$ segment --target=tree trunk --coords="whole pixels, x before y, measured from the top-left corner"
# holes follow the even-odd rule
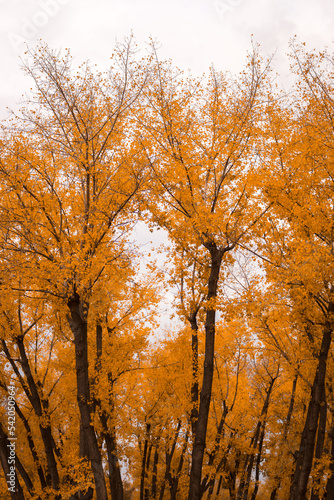
[[[102,408],[101,401],[96,392],[93,398],[94,412],[98,407],[98,413],[102,426],[102,436],[105,440],[107,452],[109,472],[109,481],[111,496],[111,500],[123,500],[124,494],[123,485],[118,458],[117,449],[116,428],[110,416],[114,414],[114,395],[113,386],[114,382],[112,373],[110,370],[108,374],[109,390],[109,406],[110,414],[103,409]],[[102,326],[99,324],[96,325],[96,361],[95,363],[96,375],[93,380],[92,384],[95,388],[98,383],[99,377],[102,366],[102,352],[103,348],[102,335]]]
[[[332,422],[331,429],[329,435],[329,436],[331,440],[331,455],[330,472],[329,479],[328,477],[326,488],[326,498],[329,500],[333,498],[334,498],[334,409],[333,407],[331,408]]]
[[[238,489],[237,500],[247,500],[251,477],[254,461],[256,449],[257,449],[261,430],[262,428],[264,433],[264,428],[270,400],[272,390],[276,377],[273,377],[270,382],[269,386],[267,390],[266,398],[261,412],[260,419],[257,424],[254,434],[251,441],[251,451],[246,457],[245,461],[244,468]]]
[[[185,438],[180,455],[179,462],[176,474],[174,478],[173,477],[173,482],[172,486],[170,490],[171,500],[176,500],[179,481],[181,474],[183,466],[185,453],[186,453],[188,442],[190,429],[188,424],[188,427],[186,433]]]
[[[198,399],[199,395],[198,374],[198,333],[197,314],[198,310],[189,316],[189,321],[191,326],[192,334],[192,377],[191,396],[192,404],[191,417],[192,435],[195,436],[196,427],[198,416]]]
[[[286,419],[284,424],[283,433],[281,444],[284,445],[286,442],[292,416],[294,407],[296,390],[298,378],[298,372],[296,372],[295,379],[294,377],[289,407]],[[272,491],[270,496],[270,500],[277,500],[278,494],[281,484],[282,475],[282,471],[280,470],[275,472],[277,473],[275,480],[277,481],[276,485]]]
[[[157,494],[157,475],[158,467],[157,469],[159,457],[159,437],[156,445],[155,450],[153,462],[152,475],[152,482],[151,495],[153,500],[156,500]]]
[[[116,433],[114,425],[108,421],[107,415],[103,412],[100,416],[100,418],[103,428],[103,436],[105,440],[107,452],[109,469],[109,480],[111,495],[112,500],[123,500],[124,495],[123,490],[123,485],[119,463],[117,456],[117,452]]]
[[[88,348],[87,325],[88,304],[82,302],[78,294],[75,291],[72,296],[68,301],[68,305],[70,312],[68,319],[74,338],[76,361],[77,395],[78,406],[80,413],[83,437],[87,446],[88,456],[86,451],[85,458],[90,459],[94,480],[97,500],[108,500],[101,455],[98,445],[96,434],[92,425],[91,414],[92,411],[90,399],[90,389],[88,367]]]
[[[326,394],[325,387],[323,391],[324,396],[324,400],[321,404],[320,409],[319,422],[317,438],[315,453],[315,459],[319,461],[322,457],[325,439],[326,431],[327,411]],[[319,494],[317,493],[315,488],[316,484],[312,487],[311,500],[320,500]],[[322,473],[323,471],[324,467],[322,467]],[[319,472],[320,477],[321,476],[321,472]]]
[[[10,443],[7,436],[4,431],[0,423],[0,459],[6,480],[6,481],[10,481],[10,464],[8,463],[9,453],[10,448],[9,447]],[[7,483],[10,488],[9,493],[10,491],[11,500],[25,500],[22,488],[18,478],[15,470],[15,486],[9,483]],[[28,489],[32,495],[33,494],[31,482],[29,478]],[[17,461],[17,457],[15,455],[15,461]]]
[[[201,479],[204,453],[206,444],[206,436],[211,398],[214,366],[215,332],[216,310],[215,300],[217,296],[218,283],[221,264],[224,251],[218,249],[214,243],[207,243],[206,246],[210,252],[211,260],[211,266],[209,279],[207,299],[209,303],[206,311],[205,332],[205,346],[204,369],[198,416],[192,453],[192,460],[188,500],[201,500]]]
[[[259,448],[256,461],[255,472],[255,483],[253,492],[251,498],[251,500],[256,500],[256,497],[258,492],[260,480],[260,467],[262,452],[264,438],[265,432],[265,421],[262,425],[262,427],[259,444]]]
[[[52,487],[56,492],[59,488],[59,477],[56,459],[54,453],[55,444],[53,439],[51,425],[48,410],[48,402],[42,399],[38,391],[37,385],[31,371],[29,361],[25,351],[24,340],[24,336],[20,334],[17,338],[17,343],[20,354],[20,362],[28,384],[29,390],[29,399],[37,416],[41,419],[43,419],[43,424],[39,424],[41,434],[47,460],[48,472],[46,479],[48,483],[52,485]]]
[[[48,486],[47,485],[45,478],[43,469],[39,458],[36,450],[36,446],[33,439],[31,429],[28,421],[16,403],[15,406],[17,414],[23,423],[26,430],[27,439],[28,443],[32,456],[34,462],[37,468],[37,472],[40,480],[41,488],[44,489]]]
[[[146,475],[146,469],[147,457],[149,441],[149,436],[151,424],[147,423],[146,426],[146,434],[143,453],[142,464],[141,474],[140,493],[140,500],[144,500],[145,481]]]
[[[149,491],[148,478],[148,473],[150,465],[150,464],[152,449],[153,446],[151,442],[148,449],[145,470],[145,481],[144,496],[144,500],[149,500],[149,495],[150,495]]]
[[[181,420],[179,420],[178,423],[174,436],[174,438],[170,452],[166,451],[166,466],[164,482],[162,484],[160,492],[159,500],[163,500],[166,480],[168,483],[170,487],[171,490],[173,486],[173,483],[171,474],[170,469],[171,471],[171,465],[174,454],[175,451],[178,438],[181,427]]]
[[[300,444],[293,480],[290,496],[290,500],[303,500],[306,498],[308,482],[312,466],[315,444],[317,430],[321,405],[324,395],[327,361],[329,351],[331,343],[332,333],[332,322],[330,317],[325,324],[320,351],[318,358],[318,364],[314,380],[311,391],[311,396]],[[334,303],[330,303],[328,307],[329,316],[333,315],[334,307]]]
[[[227,414],[228,414],[228,408],[226,404],[225,399],[223,402],[224,406],[224,410],[219,423],[216,434],[214,447],[212,452],[209,454],[208,467],[212,466],[215,459],[220,449],[220,444],[223,430]],[[203,480],[201,484],[201,489],[203,494],[208,487],[208,483],[209,477],[210,476],[206,475]],[[212,492],[212,482],[209,483],[210,484],[209,488],[211,488],[211,494]],[[213,480],[213,486],[214,484],[214,478]]]

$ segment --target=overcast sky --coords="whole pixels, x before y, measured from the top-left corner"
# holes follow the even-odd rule
[[[144,46],[150,35],[161,43],[160,58],[170,58],[182,69],[189,69],[195,74],[202,74],[213,63],[217,69],[239,72],[244,64],[247,51],[251,49],[251,34],[260,45],[264,56],[276,51],[275,66],[286,79],[288,72],[288,64],[286,55],[289,40],[296,34],[300,42],[305,41],[309,48],[322,48],[326,46],[333,50],[334,4],[331,0],[99,0],[0,0],[1,9],[0,24],[1,49],[0,54],[1,61],[0,118],[6,115],[5,106],[13,107],[20,97],[29,87],[29,80],[21,74],[19,57],[24,54],[24,41],[33,47],[38,39],[44,40],[53,48],[70,48],[78,63],[88,59],[93,63],[106,67],[116,39],[120,40],[129,35],[132,30],[140,46]]]

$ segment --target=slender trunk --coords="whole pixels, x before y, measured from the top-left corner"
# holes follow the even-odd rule
[[[220,450],[220,446],[222,434],[226,418],[228,412],[228,408],[224,400],[223,405],[224,403],[224,410],[219,423],[216,434],[214,447],[212,452],[209,455],[208,465],[209,467],[213,465],[215,458]],[[206,475],[201,484],[202,493],[204,493],[207,488],[208,483],[209,475]],[[210,487],[211,487],[212,490],[212,484]]]
[[[284,445],[286,442],[288,433],[293,412],[295,400],[295,396],[298,378],[298,372],[297,371],[293,381],[292,390],[290,400],[288,412],[285,421],[284,425],[282,438],[281,445]],[[277,500],[279,490],[281,485],[282,475],[282,469],[275,472],[277,474],[275,479],[276,481],[276,485],[271,493],[270,500]],[[281,460],[278,467],[282,468]]]
[[[151,442],[148,449],[145,470],[145,481],[144,498],[145,500],[149,500],[149,494],[148,477],[148,473],[150,465],[150,464],[152,449],[153,446]]]
[[[158,467],[157,469],[159,457],[159,437],[156,445],[155,450],[153,461],[152,476],[152,482],[151,495],[153,500],[156,500],[157,494],[157,475]]]
[[[91,415],[92,411],[90,397],[90,390],[88,364],[88,347],[87,324],[88,304],[84,304],[78,295],[75,291],[67,303],[70,311],[68,319],[74,338],[76,361],[77,398],[81,421],[82,436],[86,444],[84,458],[90,459],[94,480],[97,500],[108,500],[107,492],[101,456],[95,432],[92,423]]]
[[[148,453],[149,438],[150,428],[151,426],[148,422],[146,425],[146,434],[143,453],[142,464],[141,473],[140,494],[140,500],[144,500],[145,479],[146,475],[147,451]]]
[[[256,500],[256,497],[258,492],[260,480],[260,467],[262,452],[264,438],[265,432],[265,421],[262,426],[261,434],[259,444],[259,450],[257,456],[255,470],[255,483],[253,492],[251,498],[251,500]]]
[[[24,494],[15,470],[14,477],[10,472],[10,466],[13,467],[13,465],[9,464],[9,458],[10,442],[6,434],[3,429],[0,423],[0,459],[4,473],[5,478],[10,492],[11,500],[25,500]],[[30,492],[33,493],[33,489],[32,484],[29,477],[27,487]],[[17,458],[15,455],[15,461],[14,468],[17,464]],[[14,480],[10,481],[13,476]]]
[[[104,411],[100,416],[101,421],[103,429],[103,436],[105,440],[107,452],[108,459],[109,473],[109,481],[111,496],[111,500],[123,500],[124,494],[123,489],[123,485],[119,463],[117,455],[116,430],[112,423],[108,422],[108,418]]]
[[[29,447],[34,463],[37,467],[37,471],[42,489],[46,489],[47,485],[45,478],[43,469],[41,465],[40,460],[37,453],[35,444],[32,436],[32,432],[29,424],[26,418],[16,403],[15,406],[16,412],[19,417],[23,423],[26,430],[26,434]]]
[[[239,460],[237,459],[235,463],[235,470],[229,472],[229,480],[228,478],[229,492],[230,500],[235,500],[236,498],[236,482],[237,472],[239,465]]]
[[[223,482],[223,477],[224,476],[220,475],[218,484],[217,489],[217,497],[219,497],[220,490]]]
[[[293,381],[292,391],[291,394],[289,407],[283,430],[283,443],[286,441],[290,425],[294,407],[295,401],[295,396],[298,378],[298,374],[297,372]]]
[[[117,448],[116,429],[114,424],[108,413],[102,408],[100,399],[96,390],[93,400],[94,410],[95,412],[98,407],[98,413],[102,426],[102,436],[105,441],[108,460],[110,493],[112,500],[123,500],[124,494],[123,485],[118,458]],[[102,326],[99,324],[96,325],[96,360],[95,364],[96,376],[94,377],[92,385],[96,388],[101,370],[102,366],[102,353],[103,347]],[[114,405],[114,399],[113,388],[114,380],[111,372],[108,373],[109,391],[109,404],[110,414],[113,415],[115,410]]]
[[[195,436],[195,433],[198,416],[198,400],[199,396],[198,373],[198,337],[197,310],[189,317],[189,321],[191,326],[192,334],[192,375],[191,398],[192,404],[191,417],[192,435]]]
[[[208,292],[207,299],[209,303],[206,311],[205,332],[205,349],[203,378],[197,423],[196,427],[192,453],[192,460],[188,500],[201,500],[201,482],[203,459],[206,443],[206,437],[210,404],[211,400],[212,387],[214,368],[215,331],[216,311],[215,300],[217,296],[218,283],[221,264],[223,255],[223,251],[218,249],[214,243],[207,244],[211,257],[211,266],[208,287]]]
[[[46,480],[50,484],[51,481],[52,488],[56,491],[59,489],[59,477],[57,465],[54,452],[55,444],[53,438],[47,401],[43,401],[40,395],[34,378],[31,371],[29,361],[25,351],[24,340],[24,336],[20,334],[17,338],[17,343],[20,354],[20,363],[26,378],[29,389],[29,399],[37,416],[43,420],[43,424],[39,424],[39,426],[42,438],[48,465],[48,472]]]
[[[246,457],[245,461],[244,468],[238,489],[237,500],[247,500],[250,482],[255,456],[256,449],[258,448],[258,444],[261,430],[264,426],[269,406],[270,398],[274,383],[277,377],[272,377],[269,386],[267,390],[266,398],[261,411],[260,419],[257,424],[254,434],[251,441],[251,451]]]
[[[170,471],[173,457],[175,451],[178,438],[181,427],[181,420],[179,420],[178,423],[175,433],[174,438],[170,452],[166,451],[166,467],[164,480],[161,486],[159,500],[163,500],[166,481],[168,481],[171,489],[172,487],[172,479]]]
[[[290,500],[303,500],[306,498],[308,482],[312,466],[315,444],[321,405],[324,397],[324,393],[328,353],[330,348],[332,335],[332,322],[330,317],[325,324],[320,351],[318,358],[318,364],[314,380],[311,391],[311,395],[306,418],[300,444],[291,490]],[[331,302],[328,307],[328,312],[330,316],[334,313],[334,303]]]
[[[181,474],[183,466],[185,453],[186,453],[188,442],[190,429],[188,425],[185,437],[181,452],[180,454],[178,466],[175,477],[173,479],[173,484],[170,490],[171,500],[176,500],[179,481]]]
[[[331,428],[329,434],[329,436],[331,440],[331,461],[329,469],[330,473],[330,474],[327,481],[326,490],[326,499],[330,499],[334,498],[334,408],[332,405],[331,409],[331,413],[332,421]]]
[[[324,396],[324,400],[321,404],[320,410],[318,431],[317,438],[315,453],[315,458],[317,461],[321,460],[322,455],[324,446],[326,431],[327,409],[326,396],[325,387],[323,391]],[[316,486],[321,486],[318,484],[314,484],[312,488],[311,500],[320,500],[319,495],[316,490],[317,490]],[[319,472],[319,477],[322,477],[321,469]],[[322,467],[322,472],[324,472],[324,467]]]

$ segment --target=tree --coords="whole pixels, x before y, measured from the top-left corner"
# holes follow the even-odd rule
[[[326,52],[319,54],[307,54],[299,47],[293,45],[294,70],[298,77],[297,96],[293,113],[273,103],[268,109],[268,145],[264,158],[268,166],[267,175],[263,182],[265,196],[272,202],[273,209],[264,232],[266,236],[261,245],[265,255],[267,277],[285,289],[283,293],[292,311],[291,316],[308,340],[314,360],[310,395],[296,462],[290,499],[305,499],[314,456],[317,436],[322,432],[319,426],[323,419],[319,416],[326,400],[326,372],[332,337],[333,323],[332,248],[333,243],[332,226],[332,146],[333,142],[332,121],[333,103],[332,99],[333,59]],[[267,265],[270,260],[274,265]]]
[[[7,263],[8,274],[15,277],[10,285],[33,297],[39,297],[67,319],[72,335],[75,354],[77,403],[80,415],[80,455],[83,460],[89,461],[92,469],[97,498],[105,500],[107,495],[100,445],[93,424],[92,388],[89,364],[89,338],[100,324],[102,315],[110,314],[112,297],[109,286],[118,277],[117,286],[126,289],[133,274],[132,253],[126,239],[136,213],[135,197],[146,178],[145,163],[131,136],[131,110],[139,96],[146,77],[139,63],[133,62],[132,40],[122,46],[118,46],[113,58],[114,66],[107,75],[94,74],[87,64],[79,68],[78,74],[73,75],[69,53],[63,58],[42,45],[35,54],[30,54],[31,61],[26,67],[27,73],[34,79],[35,91],[33,98],[21,112],[21,117],[13,121],[2,142],[0,171],[1,183],[1,243],[2,261]],[[51,484],[54,490],[60,489],[56,472]]]
[[[179,251],[185,252],[190,260],[198,248],[202,247],[208,258],[208,268],[205,295],[205,355],[198,414],[192,452],[192,461],[189,496],[191,500],[201,498],[201,477],[211,396],[214,367],[216,305],[221,268],[231,262],[231,253],[239,242],[248,239],[250,229],[257,221],[265,210],[258,202],[253,180],[257,166],[254,142],[257,136],[258,127],[256,123],[262,109],[261,96],[266,71],[261,70],[256,53],[250,57],[248,68],[237,81],[231,81],[224,75],[212,70],[207,85],[194,81],[182,82],[182,75],[157,59],[150,88],[145,93],[148,110],[140,119],[140,142],[144,147],[155,181],[155,190],[159,195],[150,206],[153,220],[168,230],[169,235]]]

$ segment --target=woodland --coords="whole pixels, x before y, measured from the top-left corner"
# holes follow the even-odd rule
[[[203,77],[193,77],[160,58],[154,41],[143,57],[131,37],[116,46],[106,72],[88,63],[77,66],[68,51],[56,51],[41,43],[36,50],[29,50],[24,68],[33,86],[17,111],[1,124],[0,149],[0,488],[2,500],[307,500],[334,499],[334,352],[331,344],[334,318],[334,54],[310,50],[293,40],[289,55],[294,83],[289,93],[282,90],[271,60],[264,59],[254,44],[241,74],[235,75],[212,68]],[[139,236],[141,227],[161,236],[161,245],[149,252]]]

